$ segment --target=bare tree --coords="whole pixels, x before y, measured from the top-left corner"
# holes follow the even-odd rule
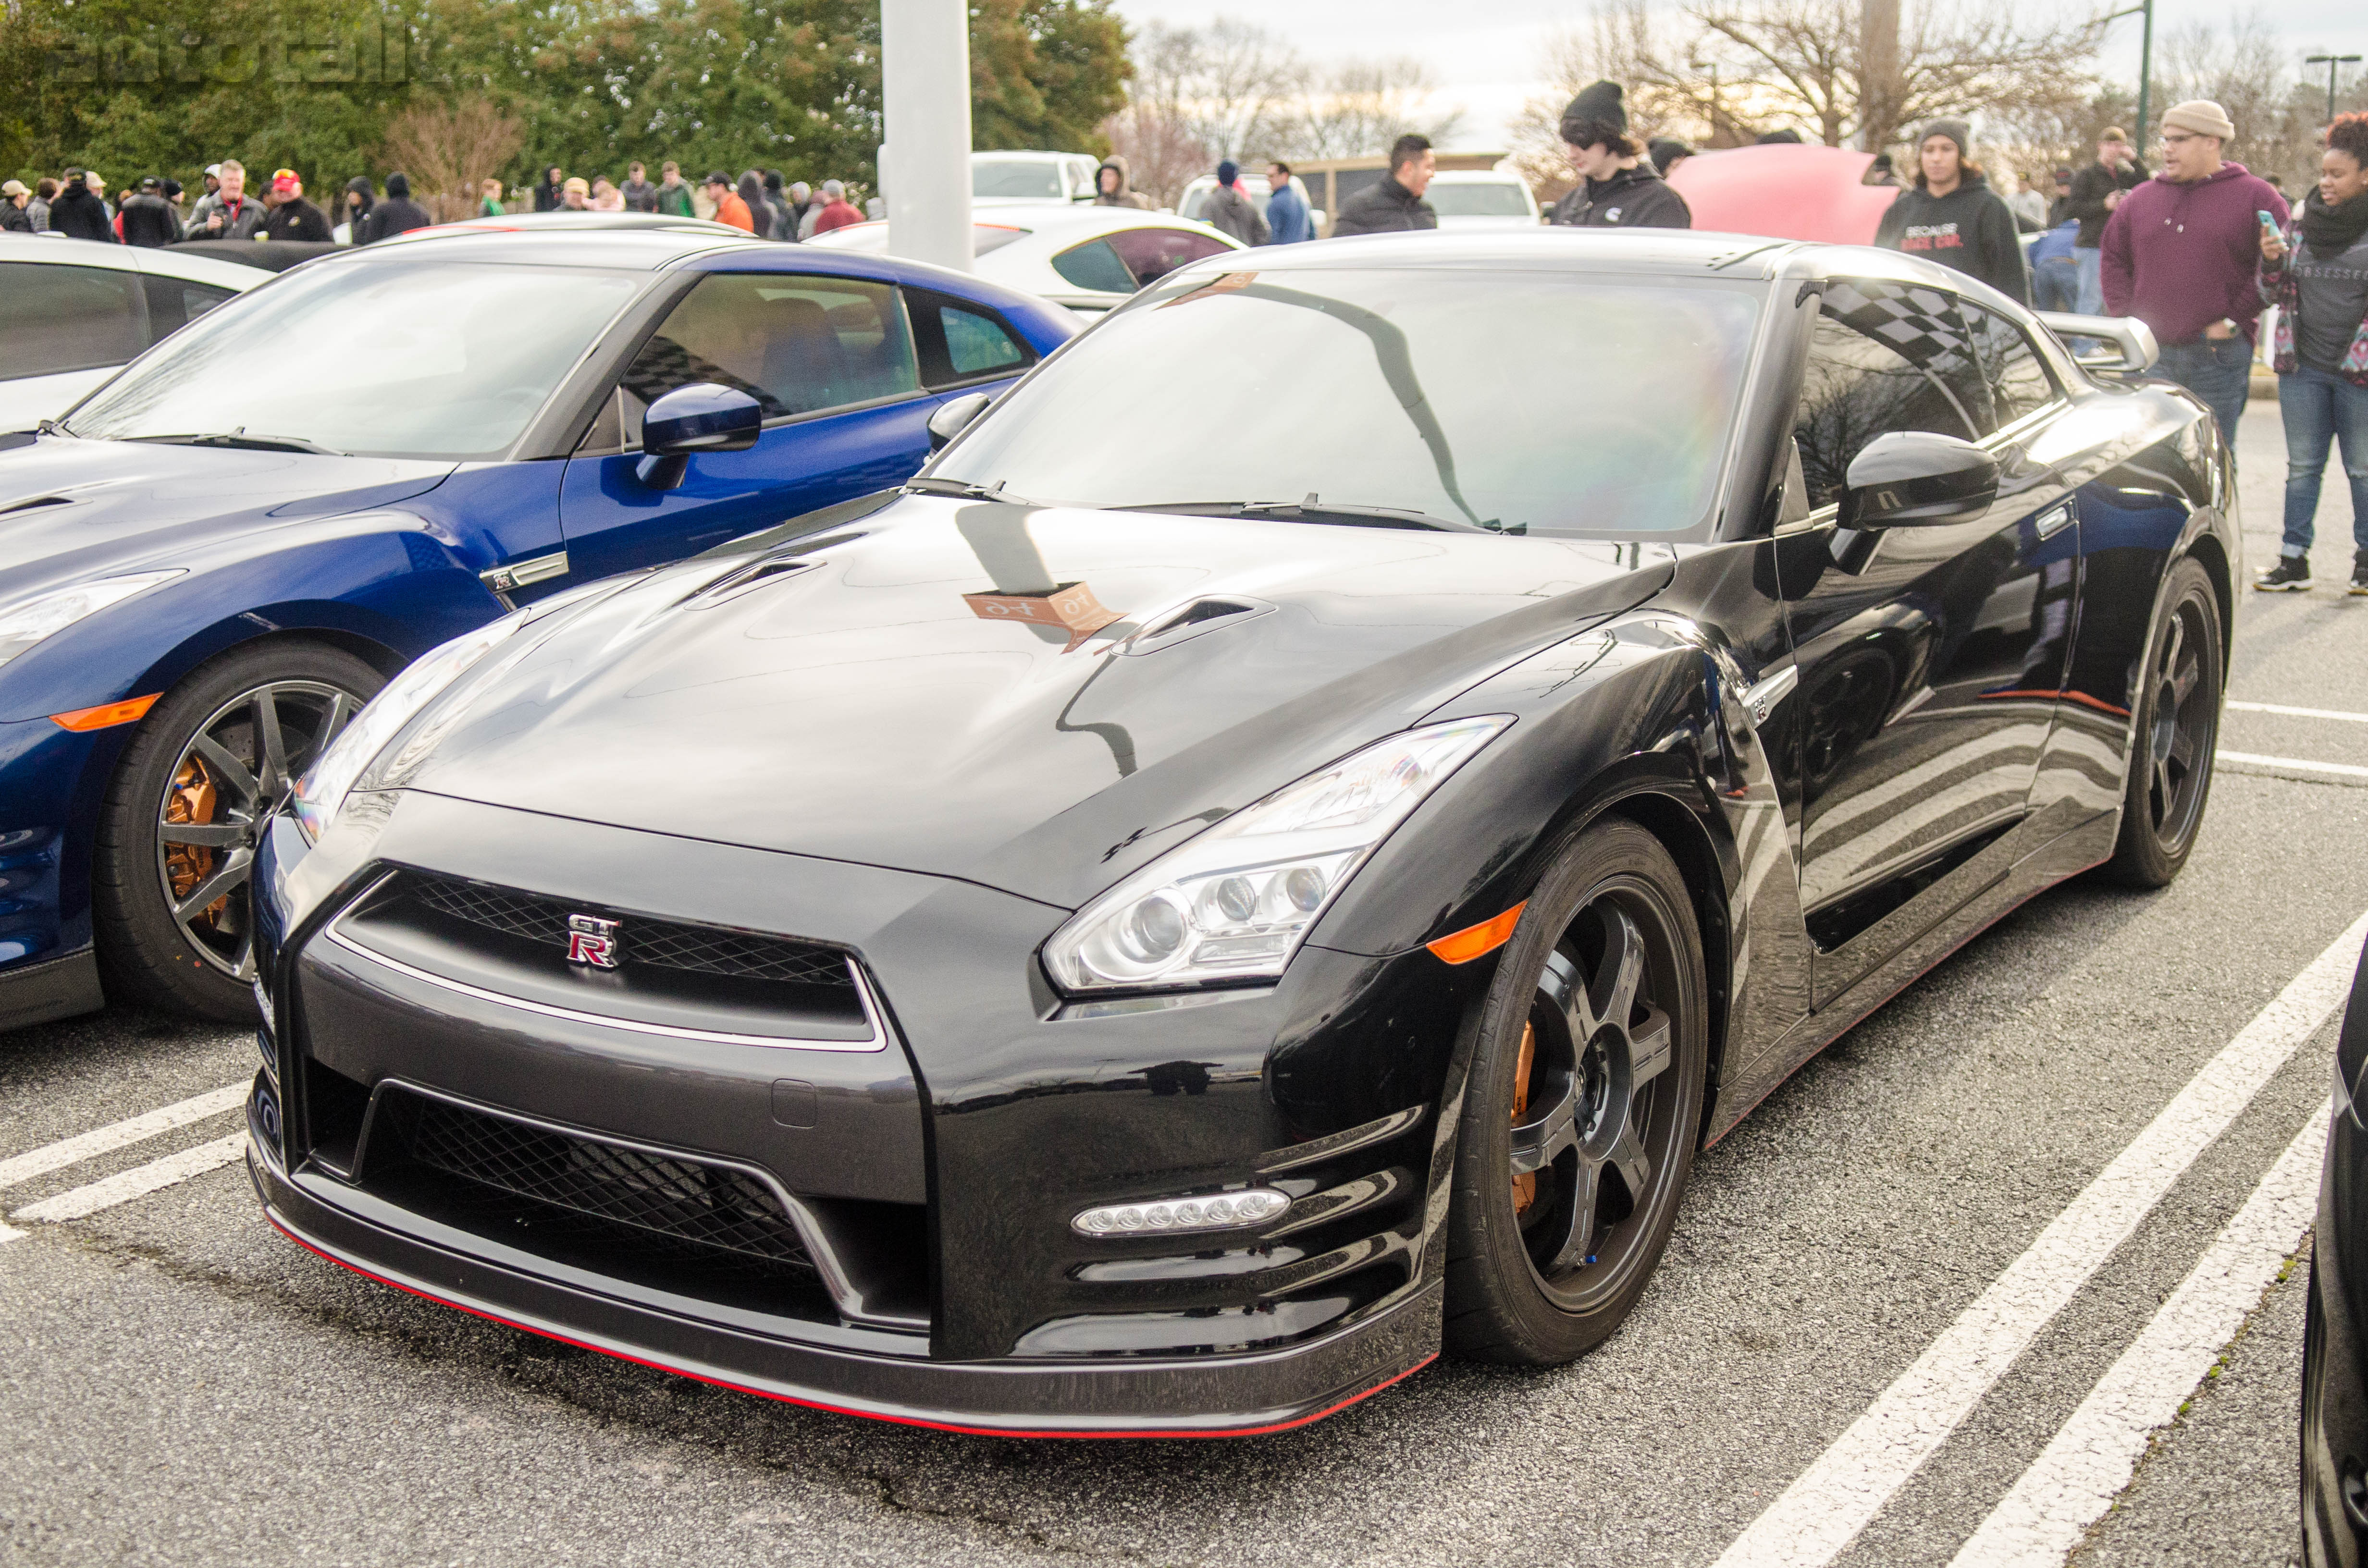
[[[500,111],[486,99],[473,96],[448,101],[416,99],[390,123],[380,153],[389,167],[404,170],[413,181],[415,195],[438,222],[450,222],[474,213],[478,184],[514,165],[524,146],[522,122]]]
[[[2316,175],[2326,106],[2324,80],[2301,80],[2301,51],[2288,51],[2259,12],[2239,16],[2224,26],[2193,21],[2169,34],[2156,65],[2156,102],[2165,105],[2196,97],[2219,102],[2237,131],[2225,153],[2258,174],[2279,174],[2296,196]]]
[[[1173,28],[1154,22],[1136,40],[1133,103],[1150,105],[1219,156],[1255,153],[1280,143],[1284,128],[1298,111],[1309,76],[1306,66],[1289,44],[1267,28],[1236,18],[1221,17],[1205,28]]]
[[[1452,136],[1462,117],[1459,110],[1433,116],[1428,108],[1437,85],[1429,65],[1417,58],[1343,61],[1303,95],[1295,109],[1281,125],[1279,141],[1262,150],[1268,154],[1291,159],[1344,158],[1382,154],[1402,134],[1419,133],[1439,143]]]
[[[1752,138],[1730,113],[1734,94],[1713,91],[1702,74],[1669,63],[1699,58],[1647,9],[1644,0],[1600,0],[1582,24],[1549,34],[1543,44],[1544,85],[1510,120],[1513,163],[1544,201],[1559,196],[1575,183],[1558,134],[1561,116],[1569,100],[1589,83],[1608,79],[1624,85],[1633,135],[1639,141],[1668,131],[1715,145],[1734,145]]]
[[[1164,209],[1175,208],[1187,183],[1212,167],[1215,156],[1187,125],[1156,104],[1138,99],[1102,124],[1100,131],[1115,154],[1127,160],[1132,187]]]

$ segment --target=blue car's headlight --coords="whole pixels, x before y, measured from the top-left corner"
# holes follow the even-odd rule
[[[185,573],[185,569],[174,568],[99,579],[49,593],[0,608],[0,666],[5,665],[49,637],[89,615]]]
[[[1070,993],[1185,987],[1278,977],[1313,925],[1367,857],[1435,788],[1514,721],[1500,715],[1455,721],[1390,736],[1302,778],[1227,818],[1113,886],[1076,914],[1047,943],[1043,959],[1054,982]]]

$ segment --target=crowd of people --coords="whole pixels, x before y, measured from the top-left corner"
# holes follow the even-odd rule
[[[201,191],[184,208],[188,193],[178,180],[149,176],[118,204],[107,200],[107,182],[98,172],[71,167],[29,187],[17,178],[0,182],[0,232],[53,233],[77,239],[154,248],[199,240],[275,240],[329,243],[343,225],[349,244],[367,244],[434,222],[427,209],[412,199],[408,179],[401,171],[387,176],[382,198],[366,176],[347,182],[335,220],[306,196],[302,177],[292,169],[277,168],[256,194],[247,192],[247,170],[234,158],[206,167]]]
[[[735,180],[724,171],[711,172],[695,184],[685,179],[677,162],[662,163],[658,180],[649,180],[645,164],[632,162],[621,184],[602,176],[568,176],[562,165],[548,165],[527,192],[534,212],[576,210],[647,213],[709,219],[740,229],[760,238],[795,242],[866,220],[866,213],[849,199],[846,182],[826,178],[818,188],[804,181],[787,181],[780,170],[745,170]],[[485,181],[480,210],[488,213],[503,211],[498,181]]]

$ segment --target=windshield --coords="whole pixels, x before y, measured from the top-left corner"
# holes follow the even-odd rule
[[[1531,217],[1532,213],[1522,187],[1509,181],[1460,183],[1434,179],[1427,189],[1425,198],[1440,216]]]
[[[290,442],[339,453],[461,460],[497,456],[508,449],[587,348],[648,279],[645,274],[421,260],[416,262],[330,265],[298,270],[224,306],[173,336],[74,410],[64,424],[72,435],[129,440],[211,436]]]
[[[1384,507],[1422,514],[1447,525],[1600,538],[1682,530],[1704,522],[1712,506],[1760,305],[1755,286],[1520,271],[1409,268],[1230,273],[1161,285],[1081,337],[944,454],[930,478],[995,488],[1036,503],[1099,507],[1199,506]]]
[[[1008,161],[976,162],[973,165],[973,197],[993,198],[1046,198],[1059,200],[1064,195],[1059,166],[1050,162],[1011,160]]]

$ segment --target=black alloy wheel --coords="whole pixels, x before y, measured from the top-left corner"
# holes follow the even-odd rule
[[[249,884],[260,823],[384,680],[375,667],[342,650],[313,643],[279,643],[231,653],[197,671],[150,710],[118,767],[99,832],[94,868],[97,938],[109,997],[233,1023],[256,1017]]]
[[[1452,1214],[1446,1335],[1451,1349],[1478,1358],[1522,1366],[1565,1363],[1610,1335],[1634,1306],[1665,1249],[1702,1128],[1707,1068],[1707,984],[1694,912],[1682,875],[1659,842],[1637,824],[1615,818],[1585,830],[1566,846],[1531,896],[1485,1007],[1463,1097]]]
[[[2219,601],[2203,567],[2190,558],[2175,564],[2165,589],[2166,608],[2145,668],[2120,838],[2109,869],[2115,880],[2140,888],[2164,887],[2176,878],[2192,850],[2208,796],[2222,703],[2223,646]]]

